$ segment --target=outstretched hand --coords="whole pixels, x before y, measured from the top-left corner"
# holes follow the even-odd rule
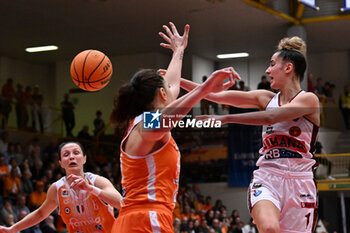
[[[204,86],[207,91],[216,93],[224,90],[234,85],[235,83],[235,79],[239,80],[241,79],[239,75],[232,67],[228,67],[228,68],[221,69],[214,72],[211,75],[202,85]],[[224,80],[227,79],[228,77],[228,81],[224,83]]]
[[[165,25],[163,25],[163,29],[165,30],[166,34],[162,33],[164,32],[159,32],[159,35],[168,43],[161,43],[160,45],[165,48],[171,49],[173,52],[180,48],[184,50],[187,46],[188,40],[189,31],[190,27],[188,24],[186,24],[184,29],[184,33],[181,37],[179,34],[175,26],[172,22],[169,22],[169,23],[171,30]]]

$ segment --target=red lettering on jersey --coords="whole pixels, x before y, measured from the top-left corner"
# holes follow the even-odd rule
[[[307,150],[304,142],[292,137],[283,135],[272,135],[267,137],[266,137],[263,142],[263,146],[264,150],[269,150],[273,148],[280,147],[293,149],[291,150],[304,153],[307,153]]]

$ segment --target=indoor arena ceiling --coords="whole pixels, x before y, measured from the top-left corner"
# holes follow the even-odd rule
[[[139,53],[156,52],[165,52],[165,48],[160,48],[159,44],[161,40],[157,33],[161,30],[162,25],[172,20],[183,32],[183,26],[187,23],[191,25],[188,53],[214,60],[217,53],[240,52],[246,51],[250,53],[252,57],[258,57],[269,54],[273,51],[278,40],[285,36],[288,29],[295,23],[303,23],[306,29],[309,51],[313,53],[346,50],[350,50],[350,19],[349,14],[339,12],[344,0],[316,0],[316,4],[321,8],[318,12],[306,6],[304,10],[298,7],[297,0],[146,0],[8,0],[0,0],[0,55],[16,59],[37,63],[50,63],[59,60],[68,60],[73,58],[75,54],[82,50],[92,48],[100,50],[111,56]],[[50,52],[30,54],[24,51],[25,47],[44,45],[54,44],[59,46],[59,50]],[[306,20],[316,17],[324,17],[311,21]],[[326,18],[330,15],[337,16],[332,18]]]

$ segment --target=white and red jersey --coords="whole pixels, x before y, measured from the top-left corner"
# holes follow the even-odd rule
[[[264,125],[262,134],[263,142],[263,147],[259,150],[260,156],[256,166],[263,167],[272,167],[288,171],[302,172],[311,171],[316,161],[313,158],[313,154],[315,147],[316,139],[319,127],[306,118],[302,117],[295,119],[276,123],[272,125]],[[270,101],[266,108],[267,111],[273,110],[281,106],[279,102],[280,94],[279,92]],[[305,91],[300,91],[290,102],[297,96],[305,93]],[[289,110],[293,112],[293,109]]]
[[[141,156],[137,156],[129,154],[124,151],[124,143],[136,125],[142,122],[142,115],[140,115],[131,122],[125,136],[122,141],[120,146],[121,150],[120,158],[123,192],[123,211],[129,207],[138,206],[149,204],[156,206],[160,204],[167,207],[167,209],[172,211],[174,209],[177,196],[179,182],[180,168],[180,154],[179,149],[171,135],[168,141],[160,149],[147,155]],[[133,143],[130,140],[129,143]]]
[[[115,220],[114,216],[113,207],[104,202],[94,195],[84,190],[75,191],[70,188],[65,176],[56,182],[58,206],[59,206],[59,213],[66,225],[69,232],[72,233],[78,232],[89,233],[98,233],[111,232],[112,226]],[[94,185],[97,175],[90,173],[85,173],[85,178],[89,184]]]

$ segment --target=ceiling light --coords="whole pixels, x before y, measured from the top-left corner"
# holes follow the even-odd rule
[[[241,53],[235,53],[225,54],[221,54],[217,55],[217,58],[221,59],[236,58],[247,57],[250,55],[247,53],[243,52]]]
[[[58,46],[52,45],[48,45],[50,46],[46,46],[34,47],[26,48],[25,51],[30,53],[37,52],[50,51],[59,49],[58,48]]]

